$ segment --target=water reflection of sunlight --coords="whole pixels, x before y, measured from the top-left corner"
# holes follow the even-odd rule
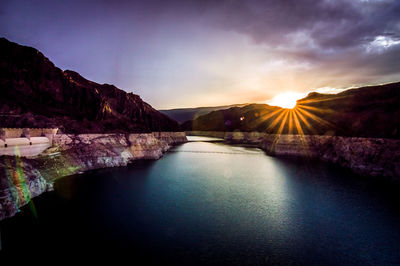
[[[258,169],[261,173],[265,173],[263,177],[262,188],[259,188],[263,191],[258,194],[258,201],[262,202],[261,207],[266,219],[266,225],[271,226],[275,236],[279,236],[280,239],[290,238],[290,235],[294,233],[292,231],[293,227],[289,224],[295,219],[292,217],[293,211],[293,206],[295,194],[290,189],[285,172],[280,169],[271,157],[266,157],[263,163],[258,165],[262,166]]]
[[[294,214],[295,194],[290,188],[287,178],[287,173],[276,164],[273,157],[266,156],[261,149],[229,145],[222,143],[190,142],[175,148],[177,152],[168,156],[168,161],[174,165],[179,162],[181,166],[175,170],[175,175],[179,174],[184,180],[194,180],[197,185],[196,191],[202,191],[204,200],[217,209],[219,205],[224,207],[220,210],[233,219],[239,226],[244,227],[250,223],[257,223],[259,230],[255,233],[269,237],[277,238],[284,246],[284,241],[288,240],[294,232],[292,224],[295,219]],[[244,207],[239,210],[225,210],[226,201],[234,203]],[[184,151],[202,151],[206,153],[184,153]],[[188,162],[182,166],[182,161]],[[201,163],[196,163],[199,159]]]

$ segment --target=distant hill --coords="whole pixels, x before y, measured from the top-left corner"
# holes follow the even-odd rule
[[[297,106],[293,110],[275,107],[264,104],[253,104],[242,107],[229,108],[225,110],[215,111],[186,122],[182,126],[187,130],[226,131],[255,131],[271,133],[294,134],[336,135],[366,137],[400,138],[400,82],[388,84],[351,89],[338,94],[327,94],[311,93],[306,97],[297,101]]]
[[[52,62],[36,49],[16,44],[0,37],[0,127],[59,127],[63,132],[80,133],[93,132],[97,133],[108,132],[139,132],[162,131],[176,131],[180,129],[178,123],[153,108],[137,95],[123,91],[112,85],[95,83],[84,78],[77,73],[69,70],[63,71],[55,66]]]
[[[202,115],[204,115],[214,111],[226,109],[233,107],[241,107],[246,105],[248,104],[234,104],[230,105],[220,106],[208,107],[186,108],[170,109],[162,110],[158,110],[162,113],[163,113],[172,118],[180,123],[182,123],[189,120],[192,120]]]

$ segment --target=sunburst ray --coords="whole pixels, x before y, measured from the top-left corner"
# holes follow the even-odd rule
[[[263,122],[273,117],[274,116],[276,116],[280,114],[280,112],[282,112],[285,110],[281,108],[279,109],[278,109],[266,115],[260,115],[257,119],[253,121],[254,125],[254,127],[256,127]]]
[[[293,132],[293,109],[290,109],[289,112],[289,118],[288,125],[289,129],[288,130],[288,134],[292,134]]]
[[[302,129],[301,125],[296,113],[296,109],[294,109],[292,113],[294,122],[294,124],[298,133],[298,134],[303,135],[304,135],[304,133]]]
[[[280,121],[283,116],[284,116],[287,111],[287,109],[281,109],[283,112],[280,113],[278,117],[275,118],[269,126],[268,125],[267,131],[274,128]]]
[[[285,114],[283,119],[282,120],[277,134],[282,134],[284,128],[286,124],[286,120],[288,119],[288,116],[290,112],[290,110],[286,109],[284,114]]]
[[[311,106],[299,104],[299,105],[296,106],[299,108],[301,108],[306,109],[312,111],[323,113],[330,113],[337,112],[331,109],[324,109]]]
[[[334,127],[332,128],[336,127],[331,123],[313,114],[308,111],[304,110],[302,107],[298,107],[298,111],[300,112],[311,119],[315,121],[319,124],[326,127]]]
[[[314,134],[318,133],[316,131],[304,116],[301,114],[299,109],[294,109],[295,114],[296,114],[309,130]]]

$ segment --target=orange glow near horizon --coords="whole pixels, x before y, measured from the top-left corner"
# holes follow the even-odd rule
[[[299,101],[291,108],[281,108],[270,113],[268,113],[260,117],[256,123],[261,123],[266,120],[271,119],[269,125],[266,130],[267,132],[271,131],[278,135],[283,134],[284,131],[290,134],[305,135],[307,131],[314,134],[318,131],[311,125],[315,124],[319,126],[325,127],[333,129],[338,129],[335,125],[325,120],[318,115],[318,113],[327,113],[335,112],[334,110],[326,109],[321,109],[316,107],[305,105],[304,106],[303,101]],[[286,98],[288,102],[281,101],[282,105],[289,106],[290,101],[295,100],[297,101],[295,97],[291,98]],[[315,101],[311,99],[306,102],[311,103]],[[319,100],[315,100],[316,103]]]
[[[286,92],[276,95],[272,100],[266,101],[266,103],[272,106],[277,106],[288,109],[293,109],[296,105],[298,100],[306,96],[304,95],[306,94],[296,92],[288,91],[290,92]]]

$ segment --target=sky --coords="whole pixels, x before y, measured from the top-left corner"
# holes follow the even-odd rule
[[[304,94],[310,91],[333,92],[350,87],[400,81],[400,0],[224,0],[155,0],[137,1],[115,0],[111,1],[77,0],[1,0],[0,5],[0,35],[12,41],[37,48],[62,70],[70,69],[95,82],[113,84],[122,89],[139,95],[154,107],[159,109],[185,107],[210,106],[239,103],[268,102],[279,94],[292,93]]]

